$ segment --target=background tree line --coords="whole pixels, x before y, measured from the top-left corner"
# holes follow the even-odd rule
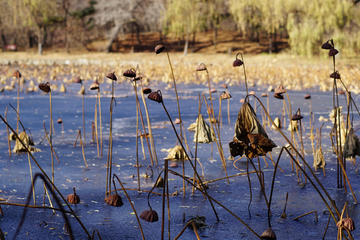
[[[198,33],[213,30],[213,43],[216,50],[218,30],[222,29],[240,31],[244,37],[254,41],[259,41],[261,35],[266,35],[269,41],[269,52],[276,51],[276,36],[282,34],[288,37],[288,42],[292,51],[297,54],[310,56],[319,53],[319,45],[329,38],[333,38],[338,48],[342,48],[342,53],[352,55],[359,53],[360,49],[360,0],[265,0],[261,1],[249,0],[91,0],[87,1],[77,0],[0,0],[0,45],[13,44],[29,49],[37,46],[41,55],[43,45],[55,48],[64,48],[67,52],[72,48],[83,47],[88,50],[88,44],[95,40],[104,40],[108,41],[103,51],[111,52],[113,43],[120,34],[132,33],[137,44],[141,44],[139,35],[144,32],[158,32],[159,41],[168,36],[184,42],[184,54],[188,52],[189,43],[194,42]]]

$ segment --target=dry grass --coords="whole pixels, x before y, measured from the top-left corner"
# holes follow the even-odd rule
[[[26,79],[33,77],[39,81],[43,81],[47,78],[60,80],[66,82],[65,74],[71,73],[74,77],[79,75],[86,80],[90,80],[98,74],[101,79],[103,74],[113,70],[119,73],[124,69],[135,67],[138,63],[146,80],[159,80],[171,83],[170,73],[165,55],[152,53],[134,53],[130,54],[114,53],[87,53],[81,52],[69,54],[64,53],[46,52],[41,56],[34,53],[14,52],[3,52],[1,55],[2,63],[7,62],[23,64],[38,64],[47,66],[41,70],[35,69],[22,70],[22,74]],[[332,88],[332,79],[328,76],[333,72],[331,59],[318,57],[310,59],[286,54],[269,55],[265,54],[255,55],[249,54],[244,56],[249,86],[262,85],[271,85],[276,86],[282,83],[288,90],[296,90],[315,89],[326,91]],[[235,58],[235,54],[204,54],[196,53],[185,56],[181,53],[170,53],[170,57],[174,65],[174,73],[178,83],[206,83],[205,75],[196,73],[196,67],[202,62],[206,64],[209,71],[211,80],[214,84],[223,83],[230,85],[236,85],[244,82],[243,72],[232,67],[232,63]],[[358,59],[346,59],[338,58],[337,63],[337,69],[349,90],[355,93],[360,93],[360,71]],[[12,65],[2,66],[1,78],[9,78],[16,67]],[[54,62],[60,65],[53,66]]]

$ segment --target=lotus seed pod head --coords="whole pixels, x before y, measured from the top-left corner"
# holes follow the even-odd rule
[[[341,77],[339,73],[337,72],[335,72],[331,74],[330,77],[333,78],[337,79],[341,79]]]
[[[99,84],[97,80],[97,79],[91,84],[89,89],[91,90],[95,90],[99,89]]]
[[[21,78],[21,76],[22,76],[18,70],[16,70],[12,75],[12,76],[17,78]]]
[[[211,89],[211,93],[217,92],[217,89],[213,88]]]
[[[149,99],[157,102],[160,103],[163,101],[161,94],[160,95],[159,90],[155,92],[151,92],[148,96]]]
[[[66,199],[69,203],[74,204],[78,204],[80,201],[80,199],[78,195],[76,194],[75,189],[74,187],[73,189],[74,193],[73,194],[69,194]]]
[[[227,84],[222,84],[221,86],[226,89],[228,88]]]
[[[104,200],[107,204],[113,206],[117,207],[121,207],[123,204],[123,202],[120,196],[116,193],[117,194],[114,194],[107,196]]]
[[[203,71],[207,70],[206,66],[203,64],[201,64],[197,67],[196,71]]]
[[[115,76],[115,72],[116,71],[112,72],[106,75],[106,77],[114,81],[117,81],[117,77]]]
[[[245,101],[245,99],[243,98],[242,99],[241,98],[239,102],[241,103],[244,103]]]
[[[268,93],[263,93],[262,92],[261,97],[268,97]]]
[[[156,211],[151,209],[149,210],[145,210],[145,211],[141,213],[140,217],[141,219],[146,221],[149,222],[154,222],[158,221],[158,215]]]
[[[340,95],[345,95],[345,91],[343,90],[339,90],[338,93]]]
[[[158,54],[164,51],[165,50],[165,46],[163,45],[158,45],[155,47],[155,51],[157,55]]]
[[[220,94],[220,99],[223,100],[231,98],[231,95],[227,92],[223,91],[221,95]]]
[[[306,94],[304,98],[305,99],[311,99],[311,95],[310,94]]]
[[[47,93],[49,93],[51,90],[49,82],[45,82],[47,83],[41,83],[38,85],[39,89]]]
[[[262,239],[271,240],[276,240],[276,235],[274,231],[270,228],[268,229],[262,233],[261,237]]]
[[[294,114],[292,117],[292,120],[300,120],[304,117],[298,114]]]
[[[243,63],[240,59],[235,59],[237,60],[234,60],[233,65],[233,67],[239,67],[244,64]]]
[[[61,118],[59,117],[57,121],[58,124],[62,124],[63,122]]]
[[[211,107],[209,107],[207,112],[209,113],[207,114],[213,114],[213,111]]]
[[[176,121],[175,119],[174,124],[180,124],[181,120],[180,122],[180,119],[176,118]]]
[[[337,49],[333,48],[329,50],[329,56],[334,56],[339,53]]]
[[[281,94],[279,94],[275,93],[274,96],[275,98],[280,99],[284,99],[283,95]]]
[[[136,74],[134,70],[132,69],[128,69],[130,70],[126,70],[123,74],[123,76],[133,78],[137,77],[136,76]]]
[[[328,50],[333,48],[333,46],[328,42],[330,41],[328,41],[324,43],[321,48],[324,49]]]
[[[355,226],[354,221],[350,218],[349,217],[344,219],[343,220],[343,225],[350,231],[351,231],[355,230]]]
[[[147,87],[143,88],[142,90],[144,94],[148,94],[151,93],[151,89]]]
[[[255,91],[251,91],[250,90],[249,95],[255,95]]]
[[[78,76],[79,77],[77,77],[72,81],[75,83],[82,83],[82,79]]]

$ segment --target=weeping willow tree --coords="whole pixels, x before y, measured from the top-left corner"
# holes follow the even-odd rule
[[[342,53],[350,54],[355,48],[359,48],[360,44],[358,40],[359,38],[360,9],[358,5],[351,0],[306,0],[300,1],[290,0],[293,2],[292,7],[289,12],[288,21],[286,27],[289,37],[289,43],[292,50],[299,54],[310,56],[318,53],[322,42],[328,38],[332,38],[337,44],[338,48],[342,49]]]
[[[186,55],[188,49],[190,34],[194,34],[204,28],[205,20],[204,11],[205,7],[203,1],[199,0],[167,0],[167,8],[164,19],[165,23],[164,25],[167,31],[174,34],[176,38],[180,39],[185,36],[184,56]]]
[[[61,22],[62,18],[57,16],[57,0],[10,0],[12,7],[13,5],[14,13],[13,20],[15,25],[19,24],[26,28],[36,28],[37,32],[38,42],[38,53],[42,55],[42,48],[44,32],[46,27],[47,26],[55,22]]]
[[[273,39],[276,39],[276,35],[279,29],[285,25],[287,17],[286,10],[287,12],[287,0],[265,0],[261,1],[245,0],[241,1],[237,0],[230,0],[229,5],[230,11],[233,16],[235,21],[239,27],[241,31],[245,34],[250,30],[253,34],[253,39],[259,42],[259,32],[264,31],[268,34],[269,38],[269,53],[271,53],[274,45],[276,50],[276,44],[277,43],[273,44]]]
[[[221,22],[225,19],[229,17],[228,6],[227,1],[219,0],[203,0],[204,6],[206,6],[205,14],[206,18],[206,22],[209,23],[214,30],[214,47],[216,50],[218,29],[220,28]]]
[[[360,45],[360,30],[360,1],[348,0],[270,0],[257,1],[249,0],[229,0],[229,6],[230,12],[233,16],[235,21],[241,30],[245,33],[250,30],[256,33],[260,30],[266,32],[269,36],[269,46],[272,42],[272,38],[281,28],[285,29],[289,37],[289,43],[292,51],[298,54],[310,56],[319,53],[319,46],[328,38],[334,39],[337,43],[337,47],[342,49],[342,53],[349,55],[353,54],[355,49],[359,49]],[[272,50],[270,45],[269,50]]]

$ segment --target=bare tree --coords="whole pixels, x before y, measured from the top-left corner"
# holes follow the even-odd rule
[[[109,23],[113,23],[113,27],[111,30],[108,42],[105,48],[105,52],[110,52],[112,44],[116,38],[119,32],[123,31],[125,25],[129,24],[135,27],[137,32],[137,37],[140,31],[140,27],[142,24],[141,19],[147,19],[142,17],[148,12],[148,8],[153,5],[157,3],[157,1],[143,0],[127,0],[117,1],[99,0],[95,7],[96,11],[93,16],[97,24],[103,26]]]

